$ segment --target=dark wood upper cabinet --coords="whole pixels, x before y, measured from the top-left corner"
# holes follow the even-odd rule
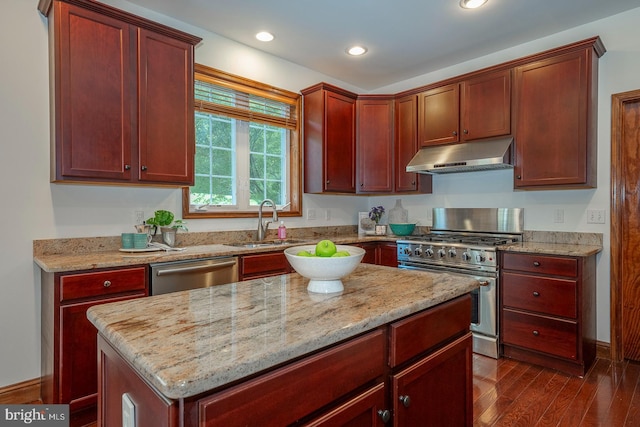
[[[309,193],[355,193],[355,157],[356,101],[357,95],[326,83],[321,83],[301,91],[304,101],[303,111],[304,117],[304,192]]]
[[[394,109],[393,96],[365,96],[358,96],[357,105],[357,192],[394,192],[394,127]]]
[[[597,99],[597,77],[598,59],[604,52],[604,47],[598,37],[548,53],[535,61],[516,67],[514,77],[514,103],[516,152],[514,170],[514,185],[515,189],[566,188],[594,188],[597,184],[597,137],[596,133]]]
[[[395,133],[394,158],[395,162],[394,167],[395,173],[394,188],[395,192],[409,192],[432,193],[432,176],[429,174],[419,174],[406,172],[406,167],[418,150],[418,98],[416,94],[410,95],[399,97],[395,100],[395,122],[394,129]]]
[[[42,0],[37,7],[49,20],[51,71],[52,156],[51,181],[56,182],[95,182],[133,184],[188,185],[193,183],[193,167],[195,147],[193,117],[193,60],[194,46],[200,39],[104,5],[90,1]]]
[[[454,143],[504,135],[508,135],[511,130],[511,70],[507,69],[478,75],[463,81],[453,83],[427,90],[419,94],[419,137],[421,146],[427,146]]]
[[[463,141],[468,141],[511,134],[511,69],[488,73],[466,80],[461,84],[462,114],[462,133],[461,137]]]
[[[418,130],[420,146],[427,146],[454,143],[459,141],[459,120],[460,114],[459,83],[452,84],[428,90],[418,95],[418,111],[419,117]]]

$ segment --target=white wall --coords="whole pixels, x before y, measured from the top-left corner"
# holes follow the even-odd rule
[[[0,72],[0,201],[0,223],[4,224],[0,248],[0,387],[38,377],[40,370],[39,272],[32,262],[32,240],[37,239],[94,236],[113,236],[131,228],[134,211],[142,209],[149,215],[156,209],[165,208],[180,212],[181,195],[179,190],[49,184],[49,132],[47,23],[36,11],[37,0],[5,0],[0,18],[0,55],[4,60]],[[640,39],[640,9],[486,57],[376,91],[392,93],[496,63],[600,34],[609,52],[600,60],[599,127],[599,181],[597,190],[571,191],[512,192],[512,175],[508,170],[434,177],[434,195],[403,197],[403,204],[409,209],[410,217],[427,224],[430,219],[426,212],[434,206],[492,206],[525,207],[525,229],[601,232],[605,234],[605,249],[598,261],[598,340],[609,342],[609,229],[609,223],[598,226],[585,224],[586,208],[609,209],[610,94],[640,88],[640,46],[631,41]],[[350,86],[331,78],[131,5],[121,0],[112,0],[108,3],[202,36],[205,41],[196,49],[196,61],[293,91],[324,81],[353,90]],[[391,209],[397,197],[361,197],[304,195],[304,208],[315,208],[319,218],[313,222],[300,218],[286,219],[289,226],[339,225],[356,223],[357,213],[379,203]],[[230,220],[189,220],[189,230],[200,231],[255,228],[255,219]],[[553,223],[553,208],[565,209],[565,223]],[[324,220],[324,209],[331,209],[331,221]]]

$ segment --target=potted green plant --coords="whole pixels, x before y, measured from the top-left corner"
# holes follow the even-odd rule
[[[160,228],[163,242],[170,246],[175,246],[175,237],[177,230],[181,229],[187,232],[186,222],[180,219],[174,220],[175,216],[172,212],[165,210],[156,210],[154,213],[154,217],[149,218],[146,222],[146,224],[154,226],[154,236],[158,228]]]

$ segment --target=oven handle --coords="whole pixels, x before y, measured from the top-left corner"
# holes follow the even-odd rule
[[[469,269],[463,270],[459,270],[448,268],[440,268],[436,267],[430,268],[423,265],[415,265],[405,261],[400,261],[398,264],[398,268],[405,269],[429,272],[443,272],[453,274],[459,274],[469,276],[480,276],[490,278],[497,278],[497,272],[493,272],[484,270],[473,270]],[[481,286],[487,286],[491,283],[488,281],[486,285],[482,284]]]
[[[486,287],[490,285],[490,281],[486,280],[480,280],[479,282],[479,286],[484,287]]]

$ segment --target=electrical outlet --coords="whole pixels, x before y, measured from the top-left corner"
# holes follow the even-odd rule
[[[557,223],[564,223],[564,210],[562,209],[555,209],[554,212],[554,222]]]
[[[145,220],[144,215],[144,211],[138,210],[134,212],[134,218],[135,224],[142,224]]]
[[[307,220],[316,220],[316,210],[314,209],[307,209]]]
[[[597,209],[591,209],[587,210],[587,223],[590,224],[604,224],[605,222],[605,210]]]

